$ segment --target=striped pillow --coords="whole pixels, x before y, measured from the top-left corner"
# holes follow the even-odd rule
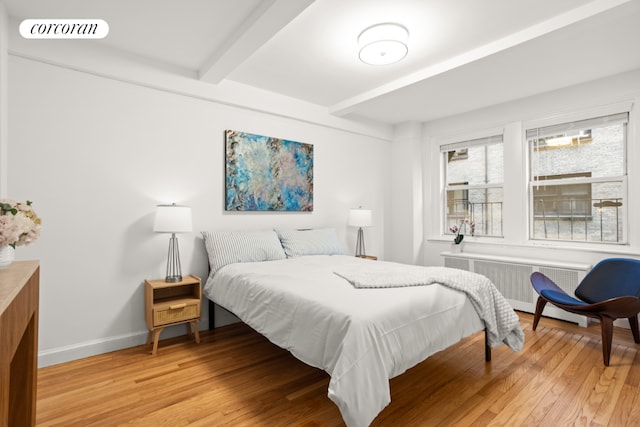
[[[276,230],[287,257],[289,258],[307,255],[340,255],[344,254],[344,249],[337,236],[335,229],[331,228],[323,228],[319,229],[299,230]]]
[[[206,231],[202,232],[208,256],[210,269],[210,275],[229,264],[244,262],[255,262],[285,259],[286,255],[276,233],[270,229],[263,231],[250,231],[212,232]]]

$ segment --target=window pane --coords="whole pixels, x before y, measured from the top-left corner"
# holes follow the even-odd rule
[[[496,143],[488,145],[473,146],[468,148],[462,148],[446,152],[446,180],[447,184],[467,184],[471,185],[503,183],[503,143]]]
[[[495,135],[440,147],[444,156],[445,174],[444,188],[446,199],[444,233],[451,234],[450,228],[454,226],[462,227],[461,233],[469,235],[471,231],[468,225],[463,226],[465,218],[474,222],[474,235],[495,236],[502,236],[502,214],[504,165],[502,135]]]
[[[564,174],[590,173],[593,178],[621,176],[625,174],[625,167],[624,156],[626,127],[624,123],[565,132],[556,135],[539,138],[534,137],[529,140],[531,151],[531,173],[533,177],[546,176]],[[529,135],[534,134],[530,130]]]
[[[624,242],[624,186],[621,181],[586,184],[589,188],[585,192],[585,184],[542,186],[537,191],[535,183],[533,191],[534,199],[534,216],[532,233],[533,239],[565,240],[595,242]]]
[[[502,236],[502,212],[503,188],[488,188],[478,189],[470,188],[462,190],[453,189],[447,190],[447,214],[446,233],[450,234],[449,228],[454,225],[460,226],[463,220],[467,218],[471,219],[475,224],[475,235],[494,236]],[[463,230],[464,234],[470,234],[470,231]]]
[[[592,183],[549,185],[539,185],[543,180],[534,182],[533,192],[534,206],[534,215],[538,217],[552,214],[566,217],[573,216],[583,216],[591,214],[591,203]],[[590,172],[583,174],[572,174],[551,176],[540,178],[552,178],[557,179],[582,176],[590,176]]]

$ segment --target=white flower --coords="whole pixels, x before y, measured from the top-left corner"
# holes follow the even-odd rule
[[[26,245],[35,241],[39,236],[41,229],[41,220],[33,210],[30,201],[24,203],[6,199],[0,199],[0,246],[10,245],[13,247]]]

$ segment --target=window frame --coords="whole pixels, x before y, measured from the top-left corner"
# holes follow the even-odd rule
[[[609,245],[630,245],[630,224],[629,213],[630,195],[628,191],[629,161],[628,153],[630,136],[631,106],[627,106],[611,111],[593,111],[585,113],[574,113],[555,117],[551,120],[541,120],[522,124],[523,142],[527,156],[526,162],[527,178],[527,239],[531,244],[559,245],[574,244],[579,246],[588,245],[594,245],[598,247]],[[534,231],[536,216],[534,204],[534,187],[539,186],[543,181],[546,186],[553,186],[579,184],[589,184],[591,189],[591,196],[593,202],[593,185],[601,183],[620,183],[622,199],[621,212],[623,237],[615,241],[597,240],[561,239],[534,237]],[[579,130],[585,126],[596,127],[605,127],[608,122],[599,120],[607,117],[613,118],[613,123],[622,123],[624,131],[622,154],[622,175],[614,175],[594,177],[573,177],[558,179],[535,180],[533,176],[533,149],[530,136],[535,129],[552,128],[574,128]],[[598,213],[598,208],[594,206],[591,210],[594,218]],[[543,146],[539,149],[547,150],[557,148],[553,146]],[[590,128],[589,137],[586,143],[591,143],[593,134]],[[557,175],[572,175],[564,171],[557,171]],[[620,216],[619,210],[615,215]],[[625,116],[621,121],[620,116]],[[571,145],[576,145],[573,141]]]
[[[454,191],[460,191],[467,195],[467,204],[470,191],[477,190],[481,190],[500,189],[502,192],[500,228],[499,234],[484,235],[477,232],[482,227],[476,226],[476,234],[481,237],[500,238],[504,238],[504,163],[503,165],[503,173],[501,182],[497,183],[471,184],[467,182],[459,182],[447,183],[447,163],[462,160],[468,158],[468,149],[482,146],[487,147],[490,145],[501,144],[502,148],[504,162],[504,133],[502,128],[498,131],[489,132],[470,138],[462,139],[458,139],[454,142],[448,143],[444,143],[439,146],[439,153],[442,169],[440,190],[441,192],[440,213],[441,219],[440,232],[443,237],[449,237],[453,234],[449,231],[449,225],[448,220],[453,217],[449,212],[449,200],[448,193]],[[471,213],[462,216],[452,215],[461,220],[470,217]],[[462,155],[448,155],[453,151],[461,151]]]

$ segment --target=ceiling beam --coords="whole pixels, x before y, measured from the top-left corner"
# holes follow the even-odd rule
[[[339,102],[329,107],[329,113],[338,116],[345,116],[354,112],[358,106],[374,99],[465,65],[521,44],[562,28],[605,12],[633,0],[596,0],[589,3],[507,36],[464,53],[397,79]]]
[[[211,83],[218,84],[232,71],[315,1],[316,0],[263,0],[225,42],[221,46],[217,51],[213,53],[199,70],[199,79]]]

